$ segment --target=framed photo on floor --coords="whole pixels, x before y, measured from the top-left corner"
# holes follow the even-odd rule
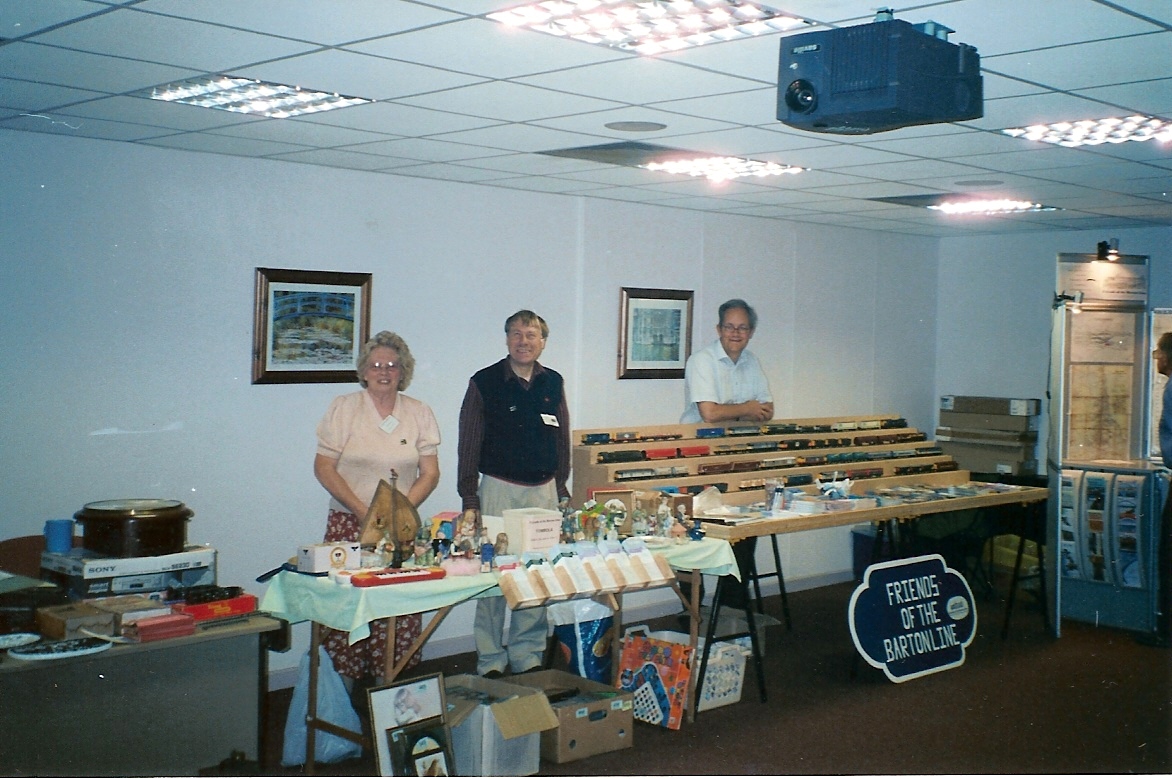
[[[368,694],[372,738],[373,739],[380,776],[449,776],[454,770],[450,733],[444,716],[446,704],[444,692],[443,673],[415,678],[371,689]]]
[[[691,346],[693,291],[689,290],[672,290],[622,287],[621,291],[618,372],[618,379],[672,379],[683,378]]]
[[[355,365],[359,350],[370,336],[371,274],[264,268],[257,268],[255,276],[253,365],[252,384],[305,383],[345,383],[357,381]]]

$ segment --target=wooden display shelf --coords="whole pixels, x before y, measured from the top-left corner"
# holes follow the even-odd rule
[[[769,519],[732,526],[705,522],[703,526],[708,536],[733,542],[754,537],[894,520],[908,520],[927,515],[1004,505],[1032,503],[1048,499],[1049,489],[1038,487],[1019,487],[1009,491],[894,505],[861,510],[830,512],[775,519]],[[969,471],[956,471],[948,473],[926,474],[914,483],[926,486],[951,486],[964,484],[970,480]]]
[[[788,481],[796,476],[810,479],[808,491],[814,491],[813,480],[847,476],[871,488],[921,482],[925,475],[958,469],[953,459],[939,450],[925,433],[908,426],[902,416],[868,415],[773,420],[759,424],[708,425],[703,423],[583,430],[574,431],[572,498],[576,506],[584,504],[591,489],[627,489],[642,493],[668,487],[699,489],[711,485],[723,485],[724,503],[743,505],[763,500],[765,479]]]

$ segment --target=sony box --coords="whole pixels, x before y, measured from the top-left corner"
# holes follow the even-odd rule
[[[633,693],[559,670],[540,670],[512,677],[511,682],[540,690],[547,698],[558,720],[558,728],[541,732],[541,757],[549,762],[564,763],[632,747],[634,730]]]
[[[67,553],[59,554],[46,552],[41,555],[41,578],[61,584],[73,598],[86,598],[133,593],[151,594],[164,592],[171,587],[189,587],[216,583],[216,550],[208,546],[188,546],[183,552],[152,557],[124,558],[100,557],[86,550],[76,548]]]
[[[540,766],[540,732],[558,727],[558,720],[544,695],[535,689],[472,675],[445,676],[446,719],[450,729],[457,776],[526,776],[536,774]]]

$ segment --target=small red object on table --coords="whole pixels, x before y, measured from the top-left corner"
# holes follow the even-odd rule
[[[351,584],[356,587],[366,587],[406,583],[444,578],[447,572],[441,568],[430,568],[400,569],[387,569],[355,573],[351,578]]]

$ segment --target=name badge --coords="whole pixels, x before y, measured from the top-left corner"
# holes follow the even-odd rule
[[[560,426],[557,419],[555,415],[545,414],[543,412],[540,416],[544,424],[554,427],[558,427]]]
[[[399,425],[399,420],[392,415],[387,415],[380,425],[380,428],[389,434],[393,432]]]

